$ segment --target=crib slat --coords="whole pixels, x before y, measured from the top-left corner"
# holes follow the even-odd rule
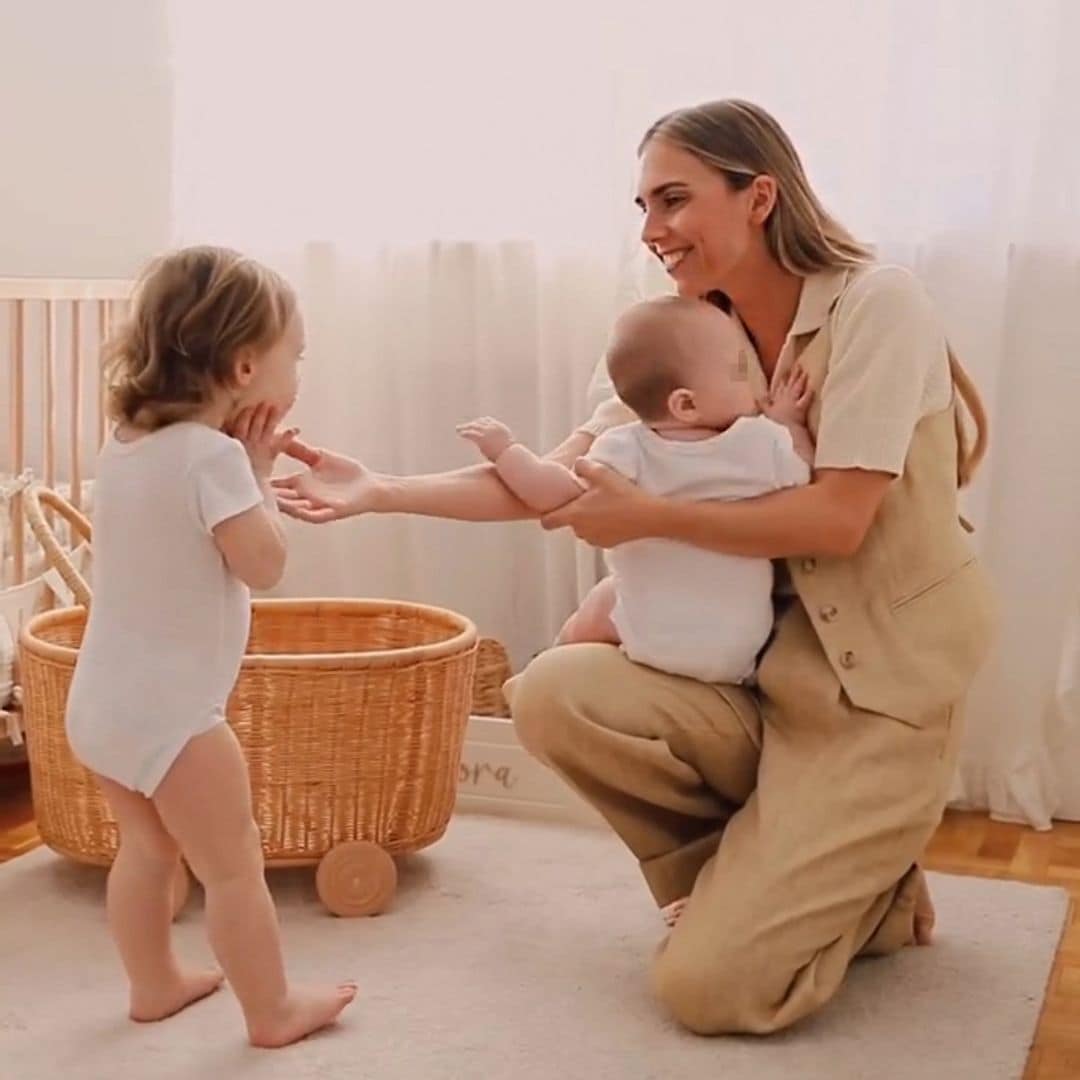
[[[44,483],[51,489],[55,487],[56,471],[56,308],[54,300],[48,298],[45,302],[43,377],[43,461]]]
[[[125,281],[0,278],[0,350],[0,400],[7,400],[0,418],[0,481],[5,489],[12,480],[32,471],[34,478],[64,492],[73,504],[85,510],[93,468],[85,456],[104,440],[111,425],[107,413],[103,382],[97,369],[86,370],[85,364],[96,361],[103,343],[124,314],[132,283]],[[29,574],[37,572],[38,553],[25,532],[25,502],[15,493],[4,510],[0,548],[0,590],[27,583]]]
[[[77,509],[82,509],[81,486],[81,439],[82,417],[82,377],[81,354],[82,326],[82,304],[76,299],[72,304],[71,352],[71,379],[70,383],[71,399],[70,469],[71,503]]]
[[[19,478],[25,467],[25,359],[24,352],[25,330],[25,300],[19,299],[14,302],[11,330],[12,343],[12,373],[11,396],[12,403],[11,454],[14,475]],[[12,532],[13,573],[16,585],[25,582],[24,516],[22,493],[16,493],[12,499],[10,516]]]
[[[95,361],[97,365],[98,378],[96,383],[98,390],[96,397],[98,425],[97,430],[97,443],[98,449],[104,444],[107,432],[107,426],[106,403],[104,381],[101,377],[101,350],[111,333],[111,303],[107,300],[103,299],[98,301],[98,347],[95,354]]]

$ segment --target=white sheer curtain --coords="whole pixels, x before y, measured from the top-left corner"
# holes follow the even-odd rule
[[[631,190],[634,146],[647,124],[666,108],[734,94],[759,100],[786,124],[827,204],[888,258],[915,267],[939,302],[952,338],[987,397],[994,423],[994,454],[968,501],[981,550],[999,585],[1004,619],[1000,646],[973,694],[956,800],[1045,827],[1052,815],[1080,817],[1080,490],[1073,474],[1080,455],[1080,150],[1078,146],[1080,7],[1067,0],[984,0],[797,3],[690,0],[673,10],[631,0],[525,6],[477,0],[378,11],[346,3],[177,0],[172,4],[176,240],[234,242],[284,268],[304,292],[312,345],[299,419],[312,435],[386,469],[427,472],[471,461],[452,433],[455,422],[476,413],[500,414],[536,447],[554,443],[583,416],[587,383],[614,314],[637,292],[662,288],[635,252]],[[458,607],[509,644],[518,664],[543,646],[595,571],[567,536],[546,536],[533,526],[474,526],[406,519],[371,519],[296,533],[289,591],[413,596]]]

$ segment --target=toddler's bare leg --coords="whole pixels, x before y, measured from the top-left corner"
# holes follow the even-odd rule
[[[162,1020],[214,991],[223,982],[220,969],[182,968],[173,952],[171,938],[174,884],[179,867],[179,848],[165,828],[151,800],[104,777],[96,778],[119,826],[120,847],[109,874],[107,892],[107,913],[110,930],[119,950],[130,984],[130,1016],[137,1021]]]
[[[209,940],[243,1009],[250,1041],[256,1046],[273,1047],[286,1045],[332,1023],[357,994],[354,982],[303,988],[287,985],[275,909],[265,881],[261,840],[253,818],[247,767],[234,733],[224,724],[190,740],[155,793],[154,802],[167,829],[178,842],[188,864],[204,886]]]
[[[573,613],[563,626],[556,640],[557,645],[584,643],[601,643],[620,644],[620,637],[611,619],[611,615],[615,602],[614,580],[609,576],[593,587],[582,602],[577,611]]]

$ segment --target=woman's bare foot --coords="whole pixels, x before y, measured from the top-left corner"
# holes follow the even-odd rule
[[[916,891],[913,928],[916,945],[925,946],[932,945],[936,914],[925,875],[920,872]]]
[[[179,972],[174,980],[159,986],[137,990],[132,988],[130,999],[130,1019],[140,1022],[153,1022],[162,1020],[174,1015],[190,1005],[216,991],[223,983],[223,974],[218,968]]]
[[[294,1043],[333,1023],[341,1012],[355,999],[358,988],[356,983],[348,982],[334,987],[298,987],[290,989],[289,995],[278,1016],[271,1021],[248,1024],[249,1040],[253,1046],[263,1048],[278,1048]]]

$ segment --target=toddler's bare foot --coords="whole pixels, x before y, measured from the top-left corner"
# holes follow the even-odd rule
[[[278,1048],[294,1043],[333,1023],[339,1015],[356,997],[358,986],[348,981],[335,987],[292,987],[285,1003],[277,1016],[270,1020],[248,1024],[249,1039],[253,1046],[264,1048]]]
[[[916,944],[922,946],[932,945],[936,915],[925,875],[920,872],[915,901],[914,918],[914,935]]]
[[[223,980],[223,973],[217,968],[177,972],[175,978],[158,986],[132,989],[130,999],[130,1019],[140,1022],[153,1022],[162,1020],[176,1014],[186,1007],[211,994],[219,988]]]

